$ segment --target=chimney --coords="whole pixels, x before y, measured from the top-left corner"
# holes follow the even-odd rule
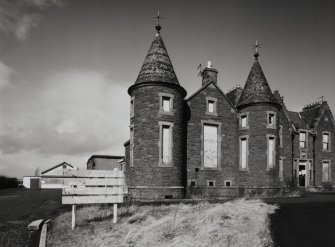
[[[212,65],[210,61],[208,61],[207,66],[201,73],[202,79],[202,86],[203,86],[211,82],[215,82],[213,83],[217,84],[217,76],[218,72],[217,70],[212,68]]]

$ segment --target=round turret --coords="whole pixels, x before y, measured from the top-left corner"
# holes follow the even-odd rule
[[[237,108],[239,112],[239,140],[240,150],[239,171],[240,169],[239,184],[246,186],[255,186],[259,187],[266,186],[277,186],[279,183],[279,174],[278,154],[279,142],[278,138],[279,124],[279,111],[281,106],[276,100],[271,91],[258,60],[258,51],[255,56],[255,61],[250,72],[244,88],[238,101]]]
[[[126,170],[127,184],[129,187],[129,193],[135,198],[159,199],[170,198],[182,198],[184,195],[184,176],[185,172],[184,151],[185,134],[184,107],[184,99],[186,92],[184,88],[180,86],[169,57],[160,34],[157,32],[156,36],[148,52],[136,81],[127,91],[131,97],[130,140],[128,152],[129,161]]]

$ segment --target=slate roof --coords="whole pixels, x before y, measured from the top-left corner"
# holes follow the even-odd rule
[[[298,112],[288,111],[287,111],[289,118],[291,122],[291,124],[293,124],[296,129],[306,129],[306,124]]]
[[[163,82],[168,83],[175,84],[179,85],[179,83],[168,54],[161,36],[159,33],[157,33],[151,45],[147,54],[135,83],[135,85],[140,83],[147,82]]]
[[[63,162],[50,168],[46,170],[41,172],[41,174],[44,174],[54,169],[59,167],[60,166],[66,165],[67,166],[71,166],[69,167],[74,168],[72,165],[66,162]]]
[[[242,92],[242,88],[238,87],[235,88],[226,93],[227,98],[236,106],[240,97]]]
[[[249,104],[256,103],[273,103],[278,104],[278,103],[274,97],[266,79],[263,72],[258,60],[256,60],[253,64],[245,85],[238,101],[237,107],[238,107]]]
[[[309,106],[304,108],[302,112],[300,113],[309,128],[313,128],[318,121],[318,120],[321,116],[323,112],[324,105],[325,107],[326,102],[321,103],[323,104],[319,103],[317,104],[315,103]]]

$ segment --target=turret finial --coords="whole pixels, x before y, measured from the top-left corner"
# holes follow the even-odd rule
[[[255,60],[258,60],[259,55],[258,50],[261,46],[260,45],[256,39],[256,42],[254,46],[255,52],[254,54]]]
[[[155,27],[157,34],[159,34],[161,29],[160,23],[160,19],[166,19],[162,17],[161,18],[159,11],[158,9],[157,14],[157,16],[153,17],[151,17],[157,19],[157,23]]]

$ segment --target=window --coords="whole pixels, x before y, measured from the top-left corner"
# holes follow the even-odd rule
[[[196,181],[195,180],[191,180],[190,182],[190,186],[193,187],[197,186],[196,185]]]
[[[172,164],[172,132],[173,124],[168,122],[159,122],[160,128],[160,133],[159,152],[159,166],[171,166]]]
[[[132,97],[130,103],[130,117],[133,117],[134,115],[134,97]]]
[[[279,162],[279,179],[280,181],[284,181],[284,168],[283,164],[284,158],[282,157],[280,157]]]
[[[299,147],[302,148],[307,148],[306,132],[300,132],[299,135]]]
[[[215,102],[210,100],[209,102],[208,100],[208,112],[213,113],[214,113],[214,108]]]
[[[170,112],[171,110],[171,98],[169,97],[164,96],[162,99],[162,108],[164,112]]]
[[[274,167],[275,165],[275,136],[273,135],[267,135],[267,144],[268,142],[267,149],[267,169],[270,169]]]
[[[195,168],[195,172],[199,172],[199,168]]]
[[[133,163],[133,159],[134,143],[134,125],[131,125],[130,128],[130,154],[129,152],[130,158],[129,156],[130,163],[129,161],[130,165],[131,166],[135,165]]]
[[[279,128],[279,142],[280,148],[283,148],[283,126],[280,125]]]
[[[267,128],[275,128],[276,126],[276,113],[274,112],[269,112],[268,110],[267,115]]]
[[[322,181],[325,182],[329,182],[330,180],[331,171],[330,170],[330,161],[322,161]]]
[[[240,170],[248,170],[248,136],[242,136],[244,137],[240,137]]]
[[[323,151],[330,151],[330,133],[328,132],[323,132],[322,139]]]
[[[231,187],[232,185],[232,181],[230,180],[224,180],[224,186],[227,187]]]
[[[307,164],[308,164],[309,174],[309,179],[312,180],[313,180],[312,165],[312,161],[308,161]]]
[[[204,167],[209,168],[217,168],[218,164],[218,127],[219,126],[215,125],[204,124],[203,127],[203,161]]]
[[[206,114],[211,115],[217,115],[217,99],[215,98],[210,97],[206,97]]]
[[[241,126],[242,128],[247,126],[247,116],[245,115],[243,116],[241,116]]]
[[[215,180],[207,180],[207,186],[210,187],[215,187]]]
[[[240,114],[239,117],[239,123],[240,129],[247,129],[249,128],[248,123],[248,119],[249,113],[242,113],[244,114]]]
[[[173,114],[173,100],[174,96],[171,94],[163,93],[159,93],[160,99],[160,106],[159,113],[162,114]]]

